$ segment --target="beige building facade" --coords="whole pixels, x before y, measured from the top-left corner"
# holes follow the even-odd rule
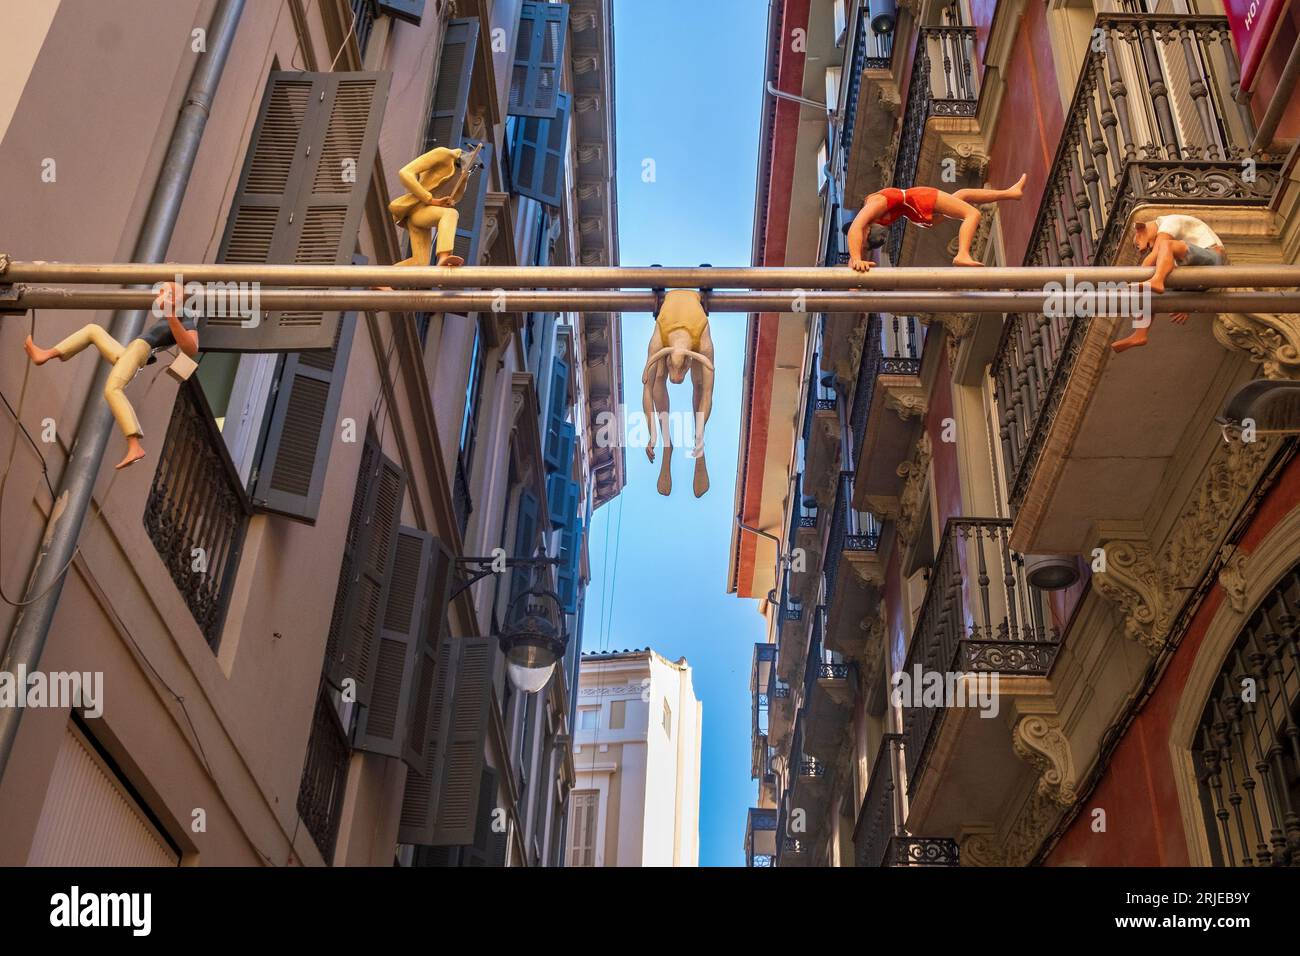
[[[620,493],[622,449],[597,448],[596,414],[621,402],[621,342],[617,314],[342,314],[327,350],[288,352],[271,337],[231,352],[205,352],[195,377],[180,386],[163,372],[167,361],[146,367],[126,391],[140,414],[148,457],[126,471],[102,469],[38,669],[99,675],[103,713],[64,705],[26,709],[0,785],[0,865],[560,865],[574,772],[570,742],[591,513]],[[487,144],[463,200],[456,248],[471,264],[616,264],[612,21],[610,0],[288,0],[244,3],[166,258],[175,261],[359,261],[386,265],[406,256],[404,235],[392,224],[388,201],[403,192],[396,170],[432,145]],[[0,29],[0,250],[18,260],[128,261],[218,0],[34,0]],[[0,389],[17,414],[0,413],[0,445],[17,444],[2,488],[0,583],[7,598],[21,599],[47,526],[84,407],[101,397],[91,391],[92,353],[30,369],[21,347],[29,318],[0,319]],[[569,650],[547,686],[535,696],[513,691],[496,640],[522,587],[520,571],[473,577],[497,549],[509,557],[554,559],[544,582],[556,590]],[[33,318],[36,341],[48,345],[87,321],[109,325],[111,313],[46,313]],[[316,185],[304,207],[254,195],[268,169]],[[316,258],[308,242],[275,254],[286,225],[304,221],[311,235],[335,244]],[[336,208],[353,235],[311,232],[313,210]],[[268,210],[269,247],[248,246],[257,209]],[[11,603],[0,604],[0,655],[20,615]],[[354,161],[355,181],[336,180],[325,160]],[[551,90],[549,102],[511,84]]]
[[[583,654],[581,662],[574,735],[575,788],[570,799],[568,866],[627,866],[688,867],[698,866],[702,705],[694,694],[691,669],[684,657],[672,662],[649,649]]]

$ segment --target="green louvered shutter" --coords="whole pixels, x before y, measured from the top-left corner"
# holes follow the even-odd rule
[[[389,74],[366,72],[328,73],[274,72],[270,76],[218,254],[218,261],[231,263],[342,264],[352,261],[370,182],[389,86]],[[213,315],[200,319],[200,345],[204,351],[283,352],[333,348],[340,312],[284,311],[262,313],[255,319]]]
[[[555,115],[568,31],[569,4],[526,1],[522,6],[507,113],[517,116],[550,118]]]

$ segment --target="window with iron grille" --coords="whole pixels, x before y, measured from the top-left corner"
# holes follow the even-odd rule
[[[1300,644],[1297,639],[1297,610],[1300,606],[1300,568],[1299,564],[1288,573],[1252,614],[1225,660],[1213,686],[1192,746],[1207,837],[1214,865],[1230,867],[1289,866],[1300,865]]]

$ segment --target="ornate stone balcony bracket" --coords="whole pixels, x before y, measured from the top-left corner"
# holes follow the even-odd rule
[[[1020,718],[1013,731],[1012,742],[1015,753],[1039,772],[1037,791],[1040,796],[1045,797],[1064,807],[1071,807],[1077,800],[1077,780],[1069,741],[1056,718],[1035,714]]]
[[[1228,350],[1246,352],[1254,363],[1260,366],[1264,378],[1272,380],[1300,380],[1300,313],[1273,314],[1229,313],[1214,316],[1213,331],[1216,339]]]

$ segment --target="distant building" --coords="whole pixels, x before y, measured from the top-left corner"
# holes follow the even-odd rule
[[[581,659],[573,755],[577,783],[570,797],[569,841],[566,862],[570,866],[697,866],[702,706],[694,694],[691,668],[683,657],[675,663],[649,649],[585,654]]]

